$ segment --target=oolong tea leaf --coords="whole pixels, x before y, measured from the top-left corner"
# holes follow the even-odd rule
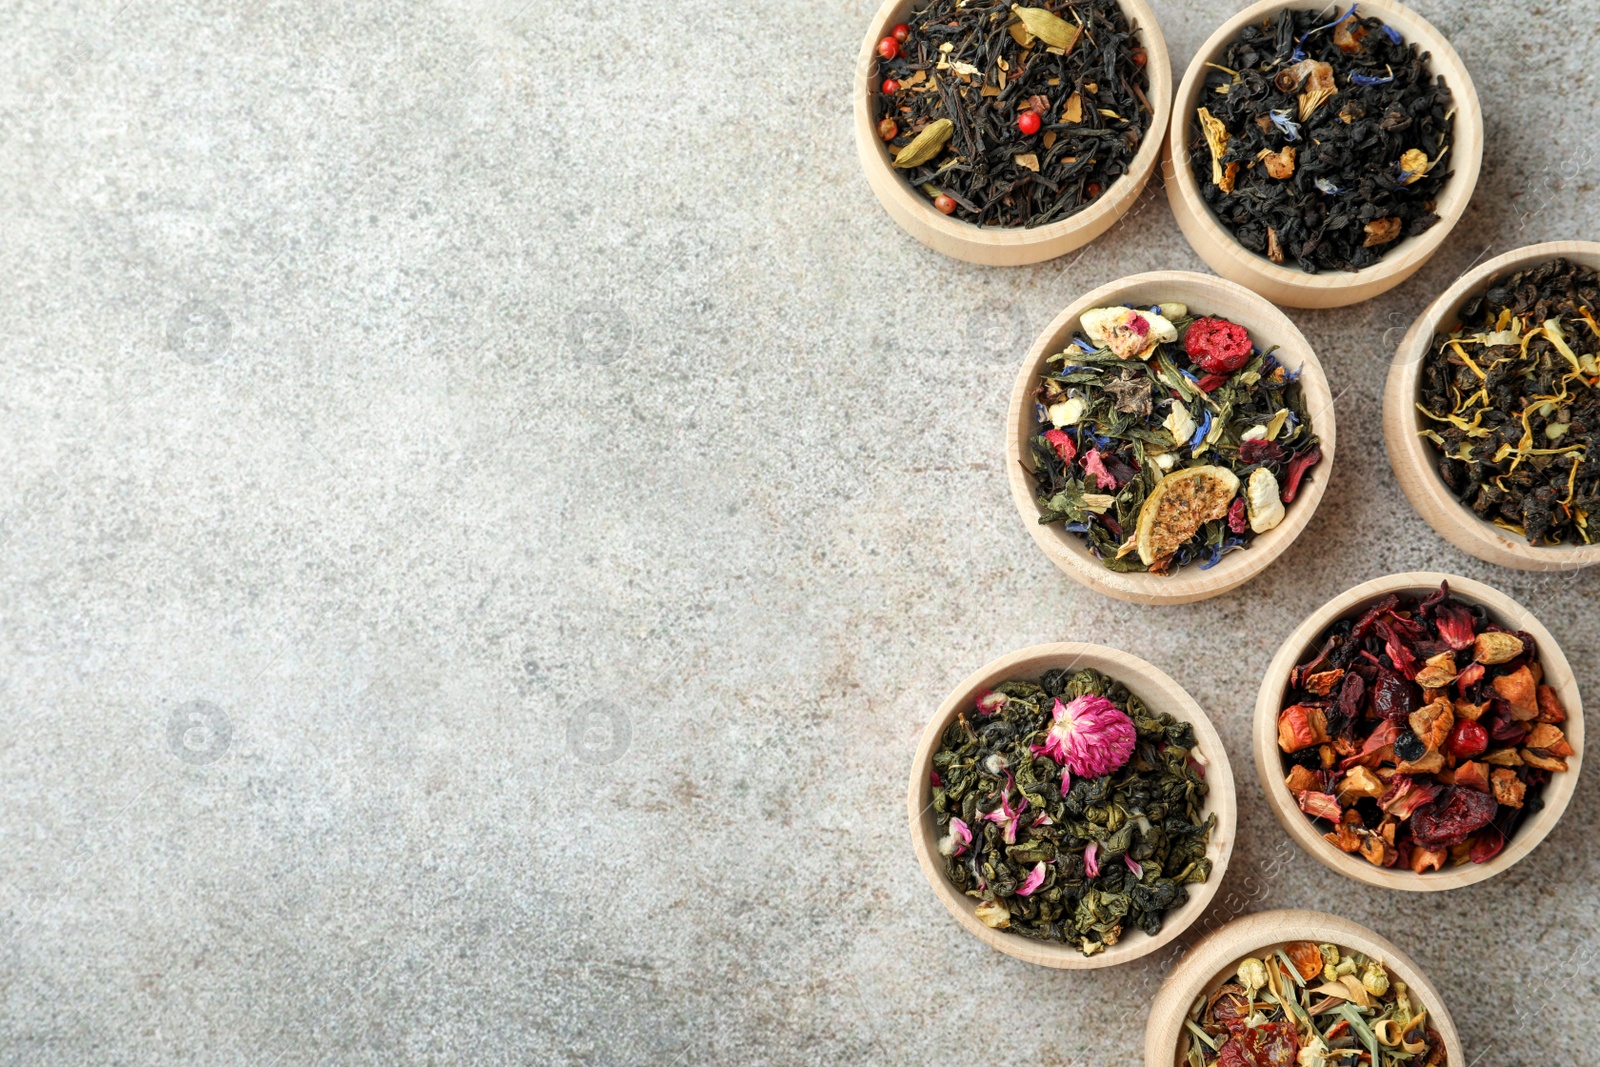
[[[989,926],[1034,939],[1072,944],[1087,956],[1103,951],[1136,928],[1151,936],[1160,932],[1164,916],[1187,900],[1187,885],[1206,882],[1212,870],[1206,851],[1216,817],[1203,815],[1207,790],[1191,724],[1151,711],[1123,685],[1092,669],[1050,671],[1037,681],[1009,681],[983,694],[947,728],[933,759],[933,805],[945,875],[956,888],[977,901],[977,916]]]

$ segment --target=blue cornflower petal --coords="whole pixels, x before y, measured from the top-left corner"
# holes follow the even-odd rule
[[[1191,450],[1199,446],[1209,432],[1213,423],[1212,413],[1208,410],[1204,412],[1202,421],[1195,431],[1189,442],[1188,446]]]
[[[1048,413],[1045,405],[1036,402],[1036,418],[1042,424],[1048,422]]]
[[[1185,369],[1179,368],[1179,373],[1191,384],[1197,386],[1199,385],[1199,380],[1191,373]]]
[[[1085,352],[1091,353],[1098,350],[1080,338],[1074,338],[1073,343]]]
[[[1072,522],[1064,525],[1064,529],[1069,532],[1078,533],[1086,533],[1090,527],[1087,522]]]
[[[1159,305],[1152,305],[1149,309],[1150,313],[1156,315],[1161,314],[1161,310]]]
[[[1392,82],[1395,76],[1391,74],[1387,76],[1380,77],[1358,74],[1350,74],[1349,81],[1354,85],[1366,87],[1382,85]]]
[[[1289,118],[1289,113],[1287,109],[1270,111],[1269,116],[1274,125],[1278,128],[1286,140],[1292,142],[1298,140],[1300,135],[1300,125]]]
[[[1330,180],[1323,177],[1319,177],[1314,181],[1315,186],[1322,192],[1328,195],[1341,195],[1345,190],[1338,186]]]
[[[1382,28],[1394,43],[1398,45],[1405,43],[1402,35],[1395,29],[1387,24],[1383,24]]]
[[[1207,548],[1207,557],[1206,561],[1200,564],[1200,569],[1208,569],[1214,566],[1220,561],[1222,554],[1222,545],[1214,545]]]

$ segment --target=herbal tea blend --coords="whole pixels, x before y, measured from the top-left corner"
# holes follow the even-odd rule
[[[1600,331],[1594,312],[1600,284],[1596,271],[1558,259],[1517,273],[1467,302],[1452,333],[1435,337],[1422,369],[1419,409],[1426,421],[1420,433],[1434,444],[1439,476],[1456,497],[1475,514],[1538,545],[1591,543],[1588,519],[1600,505],[1600,471],[1590,459],[1600,442]]]
[[[1391,974],[1382,961],[1334,944],[1292,941],[1242,961],[1231,979],[1211,994],[1199,997],[1186,1018],[1185,1067],[1336,1067],[1440,1067],[1448,1062],[1442,1036],[1430,1025],[1427,1007],[1415,999],[1407,985]]]
[[[1567,715],[1554,689],[1546,684],[1533,637],[1504,630],[1480,607],[1460,602],[1444,583],[1426,598],[1390,594],[1356,617],[1340,620],[1318,638],[1316,656],[1293,669],[1277,731],[1288,787],[1307,816],[1332,828],[1323,836],[1344,852],[1357,853],[1377,866],[1406,868],[1419,873],[1467,863],[1484,863],[1500,853],[1526,813],[1541,808],[1540,794],[1553,773],[1567,771],[1566,757],[1575,753],[1560,727]]]
[[[881,91],[877,99],[880,137],[887,141],[895,166],[943,212],[982,226],[1031,227],[1065,219],[1099,197],[1128,167],[1152,121],[1144,51],[1116,0],[1039,0],[1040,7],[975,0],[934,0],[878,44]]]
[[[1377,17],[1360,17],[1354,6],[1332,22],[1316,10],[1284,10],[1273,20],[1246,27],[1207,73],[1200,105],[1190,124],[1188,148],[1191,169],[1214,216],[1244,247],[1279,264],[1292,261],[1305,271],[1356,270],[1376,264],[1401,238],[1422,233],[1438,221],[1434,201],[1450,175],[1446,168],[1454,110],[1449,89],[1429,72],[1428,58]]]
[[[1206,568],[1282,522],[1308,471],[1322,457],[1296,374],[1256,347],[1243,326],[1214,316],[1192,317],[1185,304],[1167,303],[1146,309],[1115,307],[1091,309],[1080,317],[1081,332],[1065,350],[1049,357],[1035,398],[1039,429],[1031,444],[1034,480],[1042,523],[1062,522],[1108,569],[1168,574],[1193,561]]]
[[[933,760],[933,799],[946,875],[957,888],[978,900],[977,915],[987,925],[1039,940],[1071,943],[1090,956],[1117,942],[1131,926],[1155,936],[1166,913],[1187,900],[1186,884],[1205,882],[1212,868],[1206,850],[1215,815],[1203,817],[1205,758],[1196,749],[1192,726],[1164,713],[1153,714],[1126,687],[1091,669],[1049,671],[1037,682],[1012,681],[984,693],[948,727]]]

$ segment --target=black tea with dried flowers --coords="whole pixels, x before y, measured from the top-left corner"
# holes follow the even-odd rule
[[[1277,263],[1293,262],[1306,272],[1361,269],[1375,264],[1402,239],[1422,233],[1437,222],[1436,200],[1450,174],[1446,167],[1455,108],[1448,87],[1430,72],[1429,58],[1378,17],[1362,17],[1354,6],[1331,22],[1318,10],[1283,10],[1275,19],[1246,27],[1207,71],[1201,105],[1189,124],[1188,162],[1210,210],[1244,247]]]
[[[1600,327],[1595,311],[1600,279],[1594,269],[1558,259],[1517,272],[1467,300],[1451,333],[1436,336],[1423,364],[1417,409],[1425,419],[1420,435],[1432,441],[1438,474],[1452,493],[1478,516],[1537,545],[1592,543],[1588,522],[1600,506],[1600,467],[1587,461],[1600,445]]]
[[[1033,227],[1065,219],[1097,199],[1127,170],[1153,120],[1144,48],[1116,0],[1037,0],[1038,6],[974,0],[933,0],[879,44],[881,88],[876,98],[880,137],[887,141],[895,166],[944,213],[984,226]]]
[[[1207,787],[1191,724],[1151,711],[1123,685],[1092,669],[1048,671],[1038,682],[1010,681],[984,693],[947,728],[933,760],[933,804],[946,876],[957,889],[978,900],[977,915],[987,925],[1039,940],[1070,943],[1089,956],[1113,945],[1133,926],[1152,936],[1160,931],[1164,915],[1187,900],[1187,884],[1205,882],[1212,870],[1206,851],[1216,816],[1203,814]]]

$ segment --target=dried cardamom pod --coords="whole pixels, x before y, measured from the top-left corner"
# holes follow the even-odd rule
[[[953,133],[953,124],[949,119],[941,118],[929,124],[909,143],[898,152],[893,162],[895,168],[905,169],[919,166],[933,159],[949,140]]]
[[[1025,7],[1013,4],[1011,10],[1020,20],[1028,32],[1050,46],[1069,52],[1080,34],[1079,28],[1043,8]]]

